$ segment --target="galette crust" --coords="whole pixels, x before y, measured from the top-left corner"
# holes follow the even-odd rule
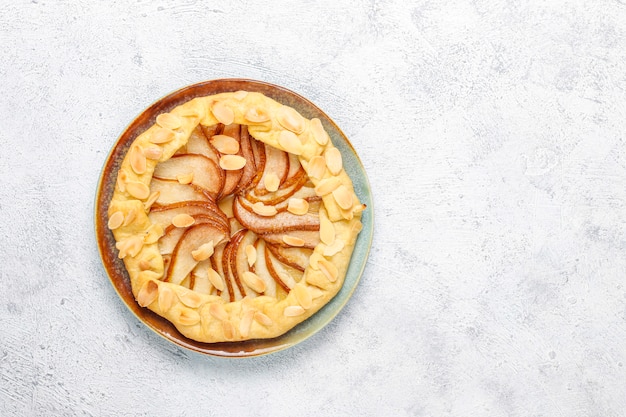
[[[238,91],[193,99],[157,117],[156,122],[133,142],[120,167],[114,193],[108,210],[109,224],[130,277],[133,292],[138,303],[170,321],[185,337],[206,343],[277,337],[311,316],[332,299],[342,287],[358,233],[361,229],[360,214],[364,208],[354,191],[352,182],[336,157],[337,151],[318,119],[307,120],[295,110],[259,93]],[[315,248],[302,278],[283,300],[268,296],[248,297],[229,303],[219,296],[204,294],[170,282],[163,282],[164,265],[157,241],[163,232],[151,223],[148,216],[150,205],[155,200],[149,189],[156,164],[170,159],[178,149],[185,145],[192,132],[198,125],[210,126],[218,123],[247,125],[251,136],[273,147],[297,155],[323,202],[320,209],[321,241]],[[327,163],[322,164],[319,158],[325,158]]]

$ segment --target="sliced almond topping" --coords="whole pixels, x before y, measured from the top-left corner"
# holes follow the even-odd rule
[[[155,243],[164,235],[164,231],[162,226],[159,224],[152,224],[148,229],[144,237],[144,244],[151,244]]]
[[[329,220],[327,216],[320,216],[320,240],[327,245],[332,245],[335,240],[335,231],[333,223]]]
[[[252,205],[252,209],[257,215],[268,217],[273,216],[277,214],[277,209],[273,206],[267,206],[265,205],[261,202],[257,202]]]
[[[251,244],[249,244],[245,247],[245,251],[249,267],[252,267],[256,262],[257,256],[257,252],[255,246]]]
[[[110,217],[108,221],[108,227],[110,230],[114,230],[122,226],[125,217],[124,216],[123,212],[119,211],[115,211]]]
[[[333,190],[332,193],[334,198],[337,203],[342,209],[347,210],[351,208],[353,204],[353,196],[351,191],[344,185],[340,185],[340,186]]]
[[[208,278],[211,284],[219,291],[223,291],[225,286],[224,282],[222,278],[219,274],[218,272],[211,268],[209,268],[208,271]]]
[[[290,246],[296,247],[300,247],[304,246],[305,242],[306,241],[300,238],[288,235],[284,235],[283,238],[283,242]]]
[[[130,165],[134,172],[138,174],[142,174],[146,172],[147,164],[146,158],[140,146],[135,144],[131,149],[129,155]]]
[[[311,128],[314,138],[318,144],[324,146],[329,142],[329,137],[326,131],[325,131],[321,122],[318,118],[312,118],[311,121]]]
[[[325,162],[330,172],[334,175],[336,175],[340,173],[343,167],[342,156],[340,152],[337,148],[333,147],[328,147],[324,153]]]
[[[309,260],[309,264],[312,269],[316,270],[320,270],[319,263],[320,260],[324,259],[322,255],[318,252],[314,252],[310,257]]]
[[[305,127],[304,118],[294,109],[288,106],[281,106],[277,113],[276,117],[280,125],[294,133],[299,134],[303,132]]]
[[[149,139],[150,142],[156,144],[161,144],[166,143],[171,141],[175,138],[175,134],[172,130],[165,128],[160,128],[153,133]]]
[[[203,244],[195,250],[191,252],[192,256],[196,261],[200,262],[210,258],[214,252],[214,245],[212,241],[207,243]]]
[[[117,186],[121,192],[126,192],[126,187],[127,175],[125,171],[121,170],[120,171],[117,178],[116,183]]]
[[[309,176],[318,179],[322,179],[326,170],[326,162],[324,157],[320,156],[315,156],[310,159],[308,166],[308,172]]]
[[[290,198],[288,202],[287,210],[291,213],[297,215],[302,215],[307,214],[309,209],[309,205],[308,201],[300,198]]]
[[[195,106],[191,106],[193,107],[186,106],[180,111],[180,115],[184,117],[191,118],[199,118],[201,114],[201,111]]]
[[[156,123],[161,127],[173,130],[178,129],[182,123],[181,118],[173,114],[169,113],[161,113],[156,118]]]
[[[244,271],[242,275],[243,281],[253,290],[258,293],[262,293],[266,291],[266,286],[265,282],[259,276],[254,273],[250,271]]]
[[[246,160],[244,157],[237,155],[224,155],[220,157],[219,164],[222,169],[227,170],[238,170],[243,168],[246,164]]]
[[[151,207],[154,203],[158,199],[160,195],[160,191],[156,191],[150,194],[150,195],[144,204],[144,209],[147,211],[149,211]]]
[[[272,192],[278,190],[280,184],[280,180],[276,174],[271,172],[266,174],[263,178],[264,185],[266,190]]]
[[[119,251],[118,257],[121,259],[127,256],[135,257],[139,252],[143,246],[143,238],[137,235],[133,235],[123,240],[116,242],[116,247]]]
[[[216,119],[221,123],[225,125],[231,125],[234,121],[234,111],[221,102],[215,102],[212,107],[212,112]]]
[[[336,239],[333,244],[326,246],[323,251],[323,255],[328,257],[332,256],[341,251],[344,247],[344,242],[338,239]]]
[[[142,307],[146,307],[151,304],[155,301],[158,295],[158,285],[154,280],[150,280],[145,282],[139,291],[137,295],[137,300],[138,304]]]
[[[250,108],[244,115],[245,119],[251,122],[256,123],[260,123],[268,121],[270,118],[269,116],[265,110],[261,108]]]
[[[302,143],[298,137],[291,131],[284,130],[280,132],[278,138],[278,142],[283,149],[288,152],[297,155],[301,155],[303,152],[303,147]]]
[[[149,197],[150,193],[149,187],[143,183],[139,182],[126,182],[126,191],[132,196],[138,199],[143,200]]]
[[[302,285],[296,285],[294,288],[295,295],[298,302],[304,309],[309,309],[312,304],[312,298],[311,294],[306,286]]]
[[[315,299],[320,297],[325,294],[324,293],[321,289],[314,286],[309,287],[309,289],[312,299]]]
[[[146,147],[143,151],[145,157],[152,160],[159,160],[161,157],[163,153],[163,149],[161,147],[155,146]]]
[[[330,193],[336,189],[341,185],[339,178],[335,177],[331,177],[320,181],[318,185],[314,188],[317,195],[322,197]]]
[[[249,310],[244,313],[244,314],[240,321],[239,327],[239,331],[242,337],[248,337],[250,332],[251,327],[255,312],[254,310]]]
[[[145,260],[141,260],[138,265],[140,270],[143,271],[150,270],[151,268],[150,262],[149,262]]]
[[[192,183],[194,176],[193,172],[191,172],[184,174],[180,174],[176,176],[177,181],[181,184],[188,184]]]
[[[243,90],[240,90],[234,93],[233,92],[233,97],[238,100],[243,100],[248,94],[248,92]]]
[[[296,305],[292,306],[287,306],[284,310],[284,315],[287,317],[293,317],[298,316],[304,314],[305,310],[302,306]]]
[[[214,303],[210,305],[209,309],[209,313],[214,317],[219,320],[223,321],[228,320],[229,316],[223,304],[218,303]]]
[[[201,295],[194,291],[189,290],[186,290],[179,292],[178,297],[182,303],[191,308],[198,308],[202,303],[202,299]]]
[[[174,304],[176,300],[176,294],[172,289],[167,286],[163,285],[160,289],[159,293],[158,300],[159,309],[163,312],[167,312]]]
[[[254,316],[254,320],[266,327],[270,326],[274,323],[273,322],[270,317],[263,313],[259,312],[255,312]]]
[[[180,310],[180,313],[178,318],[178,322],[183,325],[189,326],[197,324],[200,320],[200,316],[198,312],[194,310],[185,308]]]
[[[362,230],[363,226],[362,222],[360,221],[356,221],[352,224],[351,229],[351,231],[354,233],[358,233]]]
[[[195,223],[195,219],[189,215],[184,213],[182,213],[177,215],[172,218],[172,224],[176,227],[183,228],[188,227],[194,224]]]
[[[338,272],[337,267],[326,259],[320,259],[318,262],[319,269],[326,277],[330,282],[335,282],[338,277]]]
[[[225,339],[229,340],[233,340],[234,338],[235,332],[235,328],[233,324],[229,321],[227,320],[222,322],[222,325]]]
[[[135,209],[130,209],[124,219],[122,226],[127,226],[133,222],[136,218],[137,213]]]
[[[213,135],[210,140],[211,144],[222,154],[235,154],[239,151],[240,145],[238,141],[234,138],[230,136],[226,135]]]

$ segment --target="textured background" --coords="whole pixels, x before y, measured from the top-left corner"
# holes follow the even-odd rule
[[[626,145],[624,137],[626,94],[626,5],[621,0],[551,1],[293,1],[140,1],[94,2],[4,1],[0,15],[1,145],[0,238],[0,416],[60,415],[127,416],[207,415],[582,416],[623,416],[626,408]],[[109,283],[98,256],[93,231],[93,199],[102,164],[120,132],[146,105],[183,85],[221,77],[247,77],[279,84],[302,94],[324,109],[351,139],[369,174],[375,202],[375,232],[371,255],[359,287],[342,313],[319,334],[292,349],[256,359],[228,360],[204,356],[178,348],[149,331],[124,306]]]

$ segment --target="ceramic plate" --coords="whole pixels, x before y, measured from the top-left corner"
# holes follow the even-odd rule
[[[317,332],[330,322],[342,309],[353,293],[363,272],[371,245],[373,233],[373,206],[369,184],[365,170],[349,141],[333,121],[321,110],[308,100],[293,92],[281,87],[262,82],[242,79],[222,79],[204,82],[186,87],[172,93],[151,105],[136,118],[121,135],[113,147],[104,165],[99,181],[95,204],[95,227],[97,241],[103,264],[112,284],[124,303],[144,324],[164,338],[182,347],[209,355],[229,357],[250,357],[275,352],[298,344]],[[316,117],[321,120],[332,141],[342,154],[345,169],[353,181],[355,192],[367,207],[362,216],[363,228],[357,240],[343,287],[333,299],[314,315],[283,335],[272,339],[259,339],[240,342],[220,343],[202,343],[183,337],[170,322],[149,310],[137,304],[131,290],[130,280],[122,260],[118,259],[113,236],[107,227],[107,209],[112,196],[119,166],[130,145],[139,134],[155,123],[156,116],[194,98],[239,90],[259,92],[297,110],[306,118]]]

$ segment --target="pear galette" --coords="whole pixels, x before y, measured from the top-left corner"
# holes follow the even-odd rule
[[[307,120],[295,110],[258,93],[239,91],[194,99],[156,117],[156,123],[135,139],[120,166],[115,189],[108,211],[108,227],[113,231],[119,255],[124,261],[137,302],[172,322],[184,336],[200,342],[236,341],[279,336],[312,315],[328,302],[341,288],[357,236],[361,228],[360,215],[365,206],[358,201],[350,179],[343,168],[341,153],[332,143],[318,118]]]

